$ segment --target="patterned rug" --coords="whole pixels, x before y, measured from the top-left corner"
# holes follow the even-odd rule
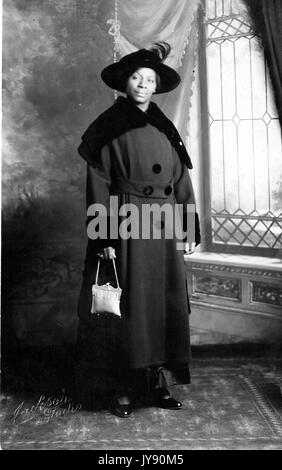
[[[282,449],[282,401],[281,388],[282,384],[281,361],[246,360],[230,359],[197,359],[193,361],[192,385],[175,387],[173,395],[183,403],[183,410],[171,411],[155,408],[138,408],[128,419],[120,419],[103,410],[92,412],[79,409],[79,405],[63,394],[54,396],[43,395],[29,399],[7,395],[2,395],[2,448],[7,450],[44,449],[78,450],[101,449],[178,450],[193,449],[197,450]]]

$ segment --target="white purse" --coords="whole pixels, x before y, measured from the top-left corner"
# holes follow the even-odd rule
[[[109,283],[99,286],[98,283],[98,279],[100,264],[100,258],[98,262],[95,283],[92,287],[92,301],[91,314],[112,313],[120,317],[121,317],[120,306],[120,301],[122,290],[119,285],[115,263],[114,259],[112,259],[116,278],[117,288],[112,287]]]

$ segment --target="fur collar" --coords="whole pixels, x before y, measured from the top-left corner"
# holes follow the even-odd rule
[[[82,137],[82,142],[78,149],[79,153],[91,164],[95,166],[95,162],[99,161],[99,154],[102,147],[122,134],[138,127],[144,127],[148,123],[156,127],[159,131],[164,133],[178,153],[180,158],[187,167],[191,170],[192,166],[190,158],[178,132],[173,123],[169,120],[155,103],[151,102],[146,113],[141,110],[127,98],[119,97],[114,104],[98,117],[87,129]]]

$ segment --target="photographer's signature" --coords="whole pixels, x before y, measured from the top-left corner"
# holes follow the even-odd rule
[[[46,397],[45,395],[41,395],[37,403],[31,406],[27,406],[23,400],[19,405],[13,412],[12,423],[17,424],[23,424],[35,420],[36,424],[44,424],[48,423],[51,419],[64,416],[71,413],[75,413],[81,409],[81,404],[75,402],[70,398],[64,395],[59,397]]]

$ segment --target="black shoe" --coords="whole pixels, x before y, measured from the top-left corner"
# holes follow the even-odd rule
[[[166,409],[177,410],[182,408],[182,403],[171,397],[167,389],[161,388],[155,390],[154,395],[154,405],[158,407]]]
[[[178,401],[172,397],[168,397],[170,398],[158,398],[155,402],[155,406],[159,407],[164,409],[177,410],[182,408],[182,403]]]
[[[115,415],[121,418],[126,418],[130,416],[133,410],[132,411],[132,407],[131,403],[125,404],[121,404],[116,396],[111,402],[110,407],[110,412]]]

